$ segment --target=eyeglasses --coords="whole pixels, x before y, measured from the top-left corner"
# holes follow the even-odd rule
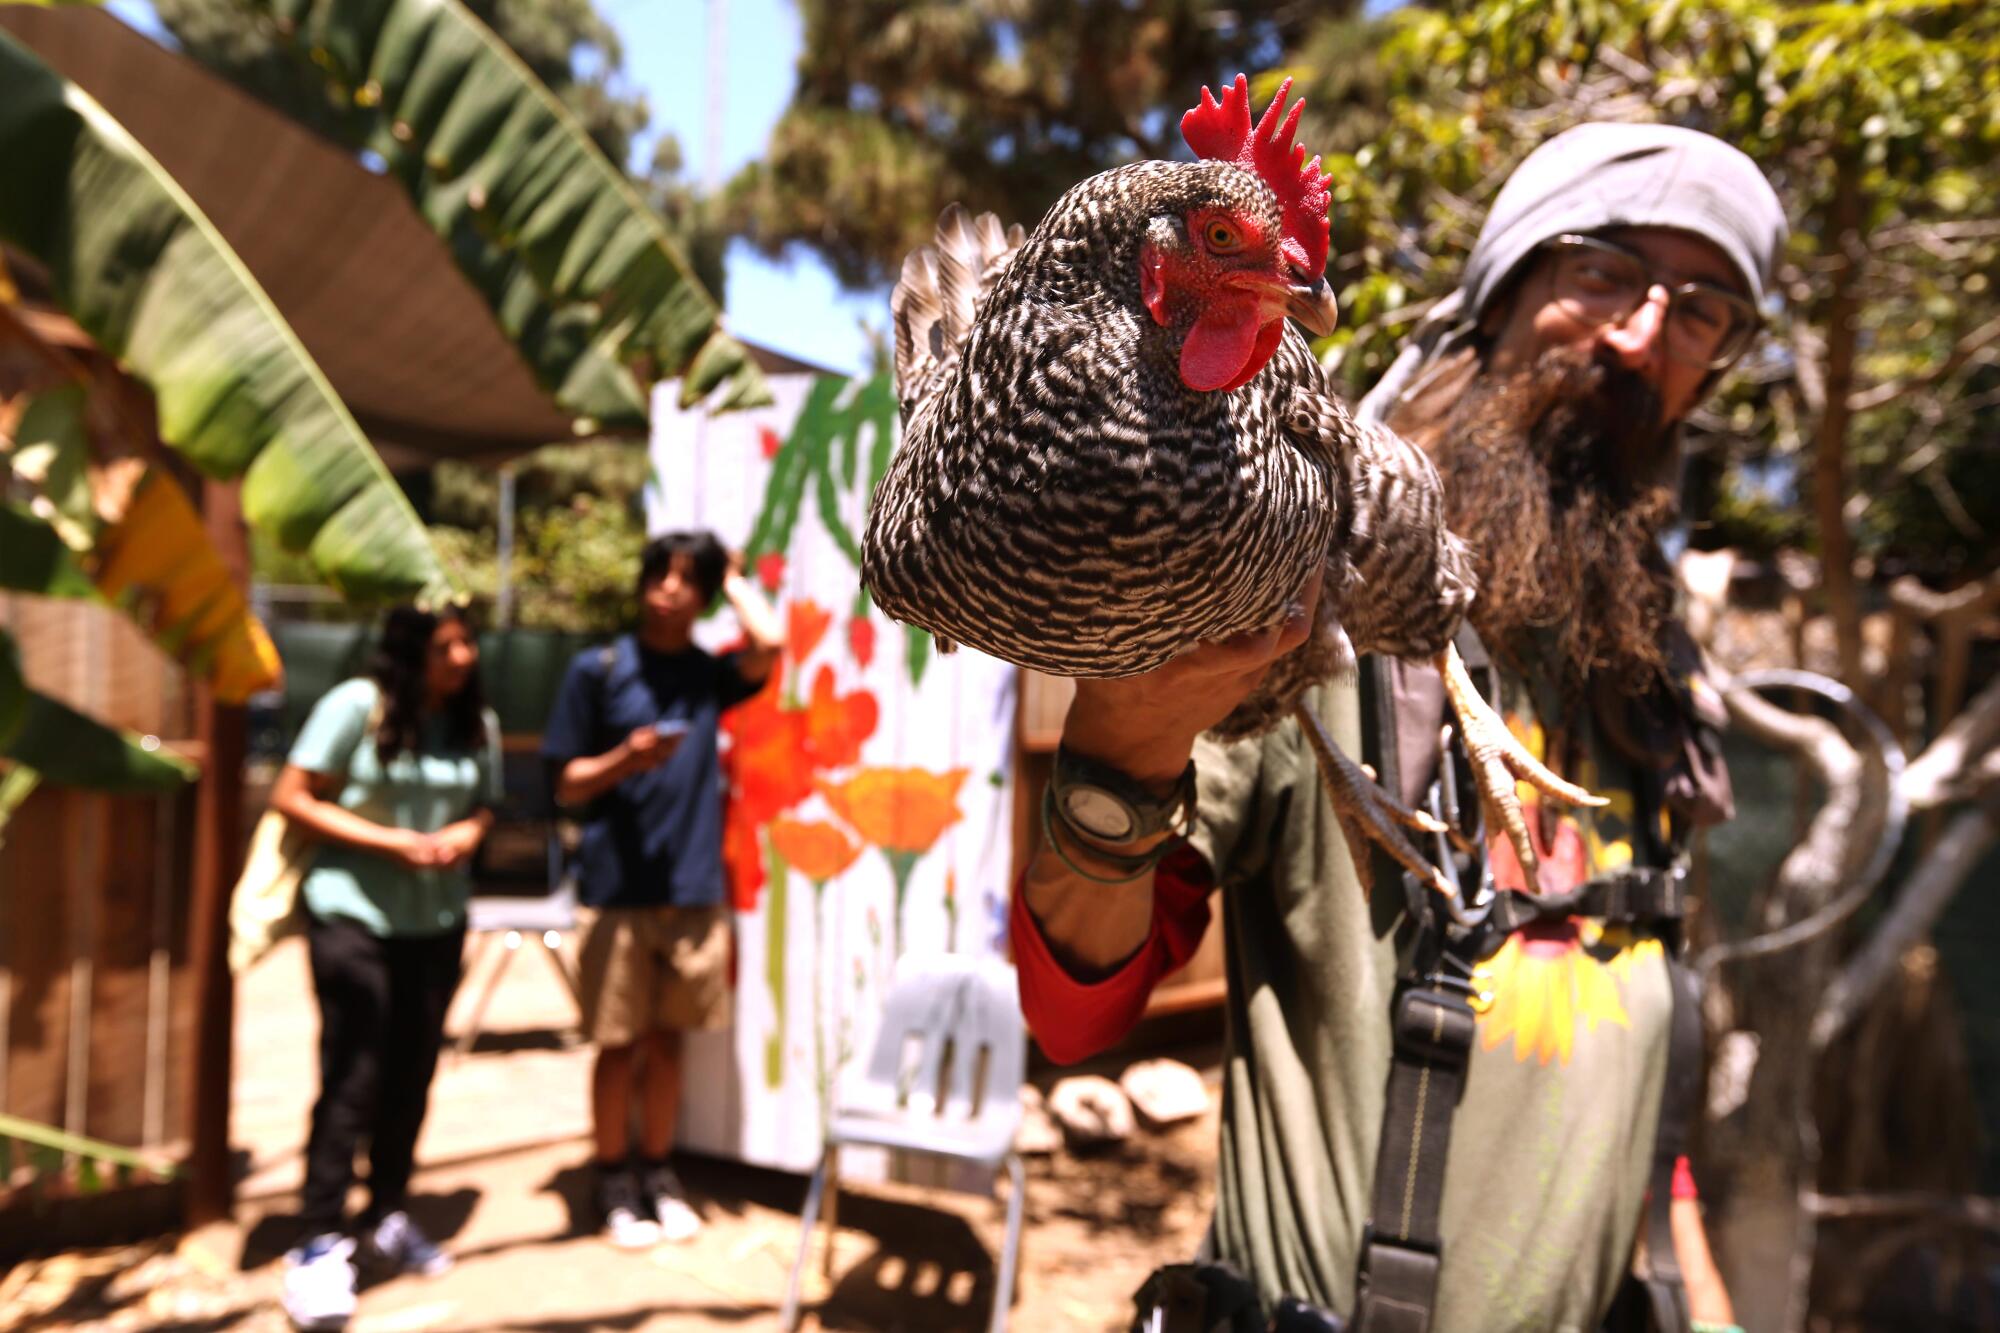
[[[1555,301],[1571,316],[1594,325],[1622,324],[1645,304],[1656,285],[1666,287],[1668,299],[1663,338],[1668,355],[1684,363],[1714,369],[1726,368],[1744,352],[1762,324],[1755,306],[1742,296],[1713,284],[1694,281],[1671,285],[1658,276],[1643,256],[1605,240],[1584,235],[1562,235],[1538,246],[1552,256],[1552,288]]]

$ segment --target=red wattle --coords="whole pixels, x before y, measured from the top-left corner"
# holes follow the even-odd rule
[[[1262,364],[1253,361],[1260,341],[1257,306],[1247,302],[1209,307],[1185,338],[1179,366],[1184,383],[1194,391],[1205,392],[1232,387],[1246,379],[1245,368],[1249,366],[1251,375]]]
[[[1249,358],[1235,380],[1224,387],[1226,391],[1233,391],[1248,383],[1265,366],[1275,353],[1284,333],[1285,322],[1282,318],[1266,323],[1259,331],[1256,343]]]

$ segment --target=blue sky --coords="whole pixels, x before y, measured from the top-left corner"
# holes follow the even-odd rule
[[[827,268],[810,254],[775,263],[740,242],[728,254],[727,323],[739,336],[833,370],[852,372],[866,368],[869,345],[860,321],[887,328],[887,292],[843,293]],[[633,165],[642,171],[650,161],[653,136],[667,130],[679,137],[690,174],[699,180],[706,143],[708,7],[704,0],[598,0],[598,8],[619,32],[624,48],[626,83],[645,93],[653,115],[649,132],[635,147]],[[721,170],[724,178],[761,153],[771,129],[789,100],[801,37],[799,20],[790,0],[731,0],[727,21]],[[110,0],[109,8],[127,23],[159,39],[167,37],[146,0]]]
[[[863,370],[869,349],[860,321],[887,328],[887,292],[843,293],[827,268],[806,252],[776,263],[740,242],[728,254],[727,318],[731,330],[744,338],[839,371]],[[621,34],[626,81],[646,94],[652,113],[651,132],[669,131],[678,136],[690,178],[700,180],[707,139],[709,7],[705,0],[598,0],[598,9]],[[790,0],[731,0],[725,26],[724,119],[719,165],[724,179],[761,154],[770,132],[790,99],[801,36],[800,20]],[[651,160],[651,136],[635,145],[634,166],[642,171]]]

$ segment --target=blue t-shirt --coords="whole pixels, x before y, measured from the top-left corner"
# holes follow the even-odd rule
[[[755,694],[761,683],[745,680],[736,653],[717,657],[693,646],[676,654],[645,651],[629,633],[606,647],[587,650],[572,659],[545,730],[542,749],[554,779],[563,763],[609,752],[638,727],[669,720],[686,721],[688,730],[675,754],[657,768],[629,776],[599,796],[585,809],[578,867],[580,900],[594,907],[713,906],[726,900],[721,854],[722,816],[717,736],[720,713]]]

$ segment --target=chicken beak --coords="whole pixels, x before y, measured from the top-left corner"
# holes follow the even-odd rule
[[[1324,337],[1332,333],[1337,325],[1338,311],[1335,296],[1323,275],[1307,283],[1294,283],[1289,286],[1285,312],[1316,337]]]

